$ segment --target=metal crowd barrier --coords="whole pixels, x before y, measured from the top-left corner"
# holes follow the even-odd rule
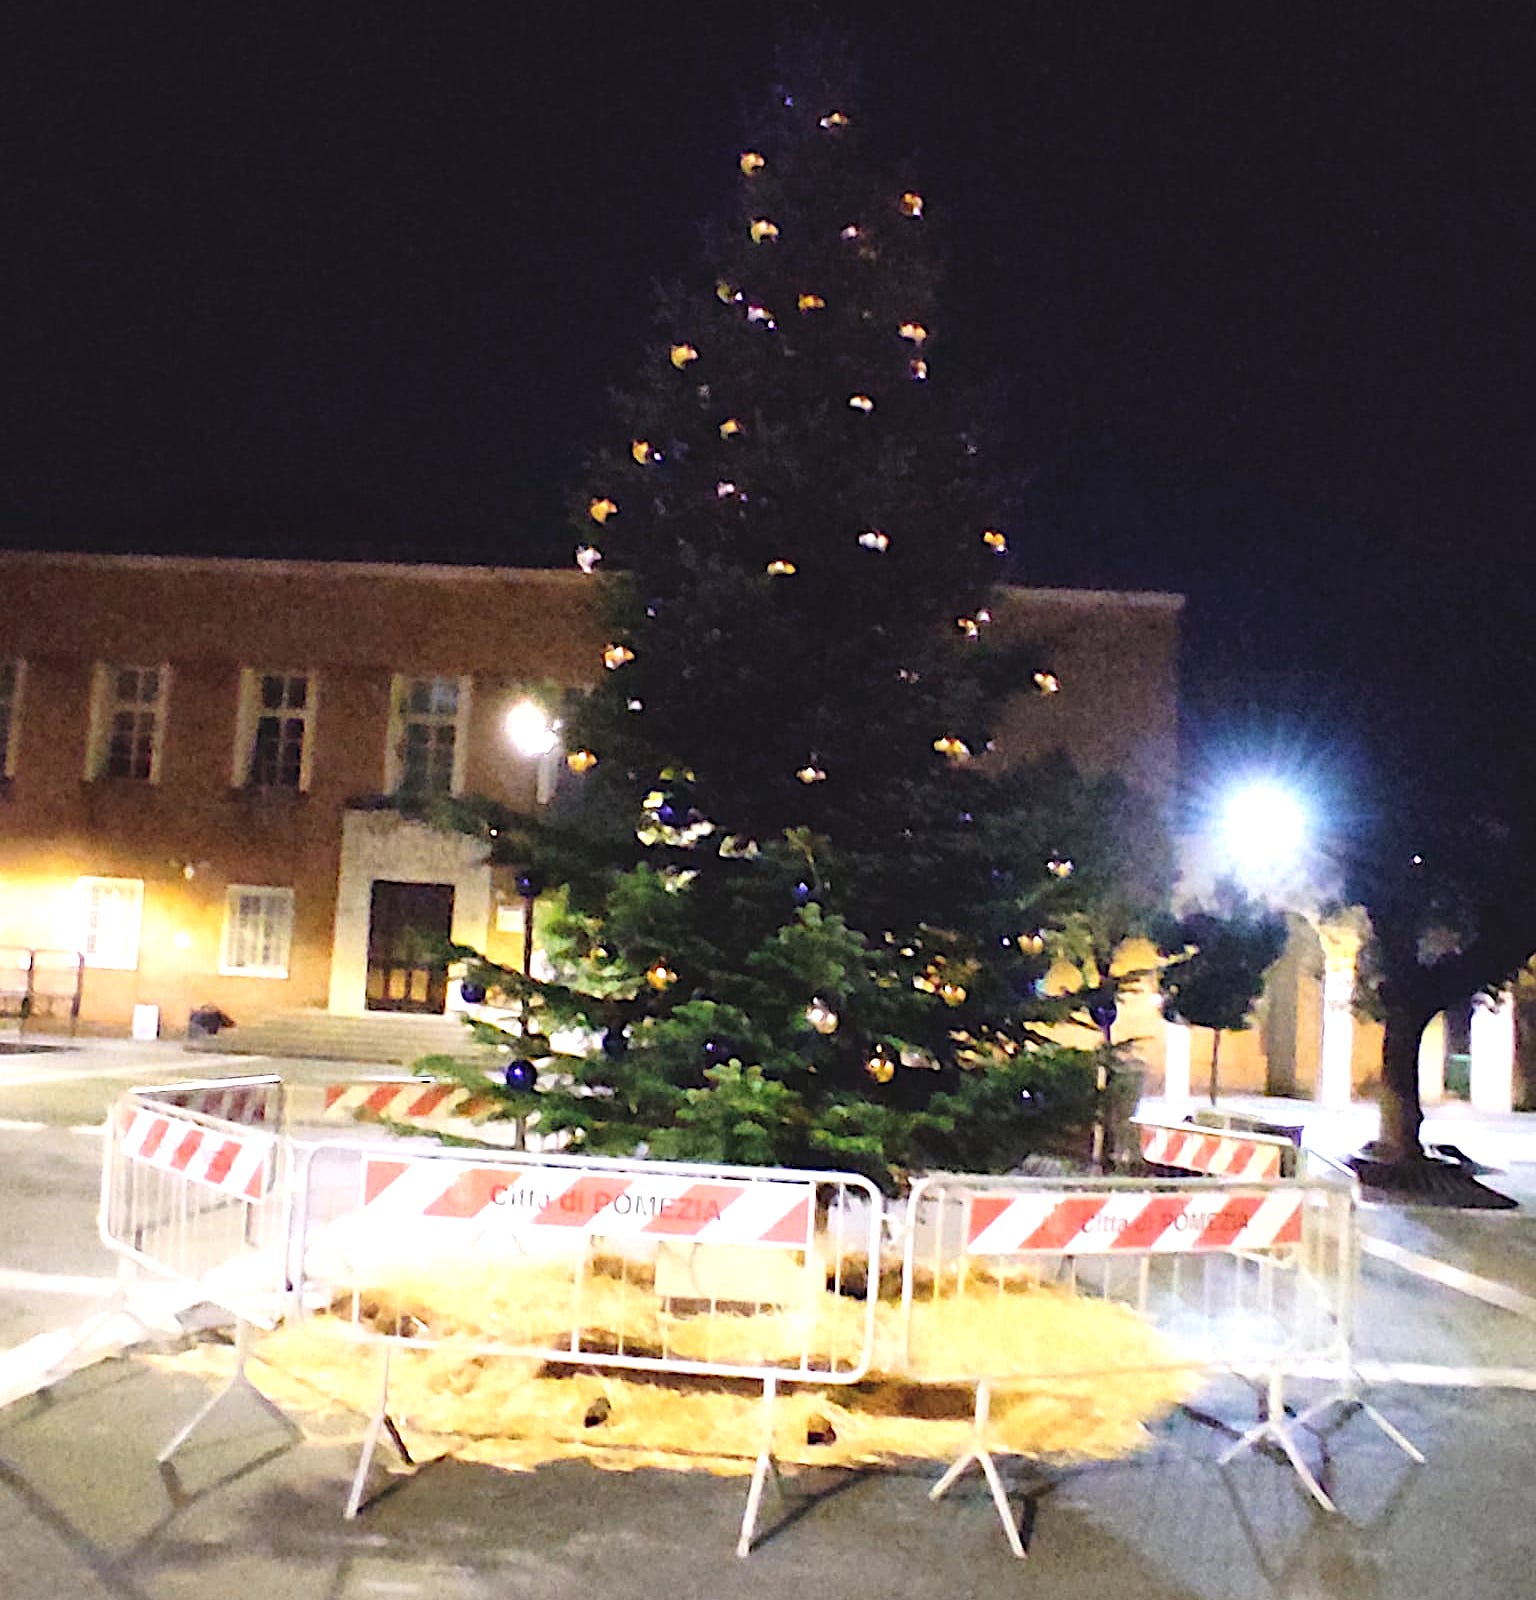
[[[957,1360],[918,1314],[924,1304],[984,1299],[1011,1316],[1021,1280],[1044,1281],[1135,1309],[1165,1340],[1152,1371],[1235,1372],[1263,1388],[1265,1419],[1230,1446],[1222,1461],[1262,1444],[1278,1445],[1320,1507],[1336,1509],[1302,1456],[1295,1434],[1333,1406],[1349,1402],[1417,1461],[1423,1456],[1360,1396],[1351,1358],[1359,1264],[1356,1179],[1348,1170],[1305,1151],[1297,1179],[1061,1179],[936,1175],[916,1180],[905,1203],[885,1208],[875,1187],[857,1175],[431,1145],[384,1135],[305,1139],[276,1076],[133,1089],[112,1112],[104,1159],[100,1234],[122,1260],[187,1284],[237,1317],[236,1373],[160,1454],[165,1462],[236,1386],[253,1390],[244,1370],[253,1328],[327,1309],[381,1355],[381,1379],[344,1512],[355,1517],[381,1436],[411,1461],[388,1407],[392,1352],[451,1343],[469,1355],[504,1355],[557,1364],[749,1380],[762,1385],[763,1429],[736,1548],[749,1553],[766,1482],[779,1482],[771,1424],[781,1384],[857,1384],[874,1364],[882,1236],[903,1244],[898,1353],[881,1362],[912,1381],[974,1388],[973,1441],[930,1491],[937,1500],[974,1463],[982,1470],[1014,1554],[1025,1553],[988,1442],[988,1412],[995,1388],[1139,1369],[1090,1361],[1074,1348],[1037,1348],[1023,1371],[1002,1360]],[[491,1293],[476,1326],[442,1331],[389,1296],[390,1284],[423,1267],[473,1272],[498,1291],[516,1290],[518,1272],[537,1271],[537,1293]],[[428,1120],[465,1114],[459,1097],[416,1080],[391,1090]],[[1293,1418],[1285,1409],[1286,1380],[1322,1370],[1333,1380],[1325,1396]],[[333,1085],[321,1092],[322,1114],[345,1098]]]

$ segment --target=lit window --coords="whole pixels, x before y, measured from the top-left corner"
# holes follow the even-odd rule
[[[221,974],[269,978],[287,978],[291,951],[294,911],[293,889],[235,884],[228,886],[220,963]]]
[[[397,678],[394,687],[391,752],[386,788],[412,796],[441,795],[461,792],[462,784],[462,755],[464,744],[460,724],[468,703],[468,682],[455,677]]]
[[[315,705],[315,682],[312,672],[245,671],[242,678],[241,708],[234,777],[235,785],[275,790],[300,791],[309,788]]]
[[[22,685],[25,663],[18,660],[0,661],[0,777],[13,776]]]
[[[138,967],[143,898],[143,880],[81,876],[77,885],[80,898],[78,946],[89,968],[133,971]]]
[[[158,781],[170,670],[164,666],[136,666],[101,663],[96,668],[92,708],[92,725],[87,774],[91,778],[110,778],[152,783]]]

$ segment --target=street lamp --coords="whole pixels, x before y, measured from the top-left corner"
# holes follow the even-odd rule
[[[1242,879],[1262,879],[1295,865],[1300,859],[1308,833],[1307,811],[1295,793],[1271,780],[1253,780],[1233,789],[1221,804],[1218,820],[1218,834],[1222,850]]]
[[[553,796],[557,767],[555,755],[561,741],[562,725],[536,701],[526,698],[513,705],[506,715],[505,728],[510,741],[519,754],[538,763],[535,779],[535,800],[538,805],[546,804]]]

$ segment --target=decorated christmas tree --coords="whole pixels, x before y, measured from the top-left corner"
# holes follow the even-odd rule
[[[1050,1043],[1040,1027],[1109,992],[1103,933],[1128,931],[1126,795],[1058,764],[1004,772],[990,753],[989,727],[1006,693],[1055,687],[1020,644],[994,640],[989,598],[1008,565],[1009,536],[995,518],[1004,484],[945,364],[931,204],[909,174],[884,175],[863,146],[862,113],[827,60],[776,92],[739,153],[734,215],[708,239],[707,268],[663,298],[642,372],[573,502],[578,564],[607,589],[611,627],[598,691],[564,708],[568,774],[538,818],[477,817],[498,859],[519,865],[542,898],[537,975],[494,968],[467,951],[467,996],[486,995],[514,1057],[501,1093],[508,1116],[532,1113],[579,1149],[754,1163],[854,1167],[888,1183],[916,1165],[1005,1167],[1091,1119],[1096,1060]],[[1053,960],[1066,955],[1084,970],[1088,992],[1064,1001],[1042,992]]]

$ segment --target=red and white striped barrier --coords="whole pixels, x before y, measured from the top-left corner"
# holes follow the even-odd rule
[[[1150,1163],[1183,1169],[1203,1174],[1250,1180],[1273,1180],[1281,1178],[1287,1154],[1296,1147],[1287,1140],[1273,1136],[1233,1132],[1186,1124],[1168,1125],[1138,1123],[1142,1157]]]
[[[1084,1193],[971,1194],[967,1204],[965,1248],[969,1255],[996,1255],[1042,1251],[1066,1256],[1115,1252],[1268,1251],[1301,1244],[1303,1192],[1295,1188],[1240,1193],[1211,1190],[1182,1194],[1160,1194],[1131,1190]]]
[[[130,1106],[118,1144],[125,1158],[256,1203],[265,1199],[272,1175],[275,1141],[269,1136],[210,1129],[153,1109]]]
[[[548,1241],[557,1230],[573,1240],[594,1236],[686,1240],[699,1243],[811,1248],[815,1223],[815,1185],[790,1179],[737,1179],[549,1165],[489,1164],[466,1165],[434,1158],[368,1158],[363,1168],[363,1214],[371,1228],[406,1227],[424,1221],[488,1224],[514,1235],[542,1234]]]
[[[490,1096],[479,1094],[459,1084],[419,1079],[325,1085],[322,1091],[321,1120],[382,1120],[431,1127],[480,1116],[495,1110],[500,1102]]]
[[[168,1106],[244,1126],[260,1126],[277,1121],[277,1108],[280,1103],[282,1087],[280,1079],[272,1078],[255,1082],[247,1081],[226,1083],[215,1081],[150,1088],[137,1091],[140,1097]]]

